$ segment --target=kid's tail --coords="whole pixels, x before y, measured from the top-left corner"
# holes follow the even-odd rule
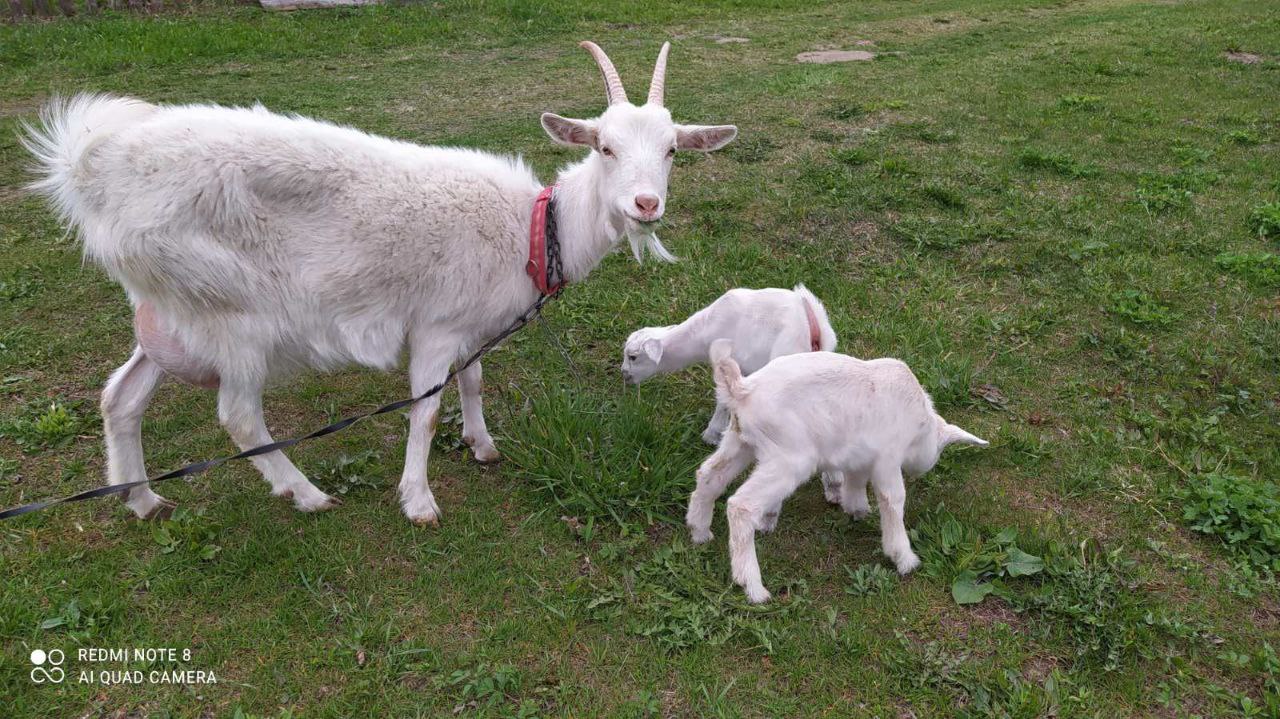
[[[943,447],[953,444],[986,446],[990,443],[974,435],[973,435],[953,424],[946,424],[943,429],[942,434],[942,445]]]
[[[732,357],[732,342],[727,339],[717,339],[711,345],[709,355],[713,368],[716,385],[717,399],[732,411],[740,405],[746,394],[745,390],[742,386],[743,375],[738,364]]]
[[[816,317],[820,332],[820,344],[818,348],[822,351],[831,352],[835,350],[837,345],[837,338],[824,306],[818,298],[801,283],[796,285],[792,290],[804,301],[808,302]]]

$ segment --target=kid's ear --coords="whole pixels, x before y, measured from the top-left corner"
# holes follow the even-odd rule
[[[677,147],[681,150],[691,150],[708,152],[720,149],[736,138],[737,132],[736,126],[730,125],[705,126],[701,125],[677,125]]]
[[[561,117],[553,113],[545,113],[540,116],[542,126],[551,139],[559,144],[570,146],[583,146],[595,148],[597,144],[597,133],[595,121],[589,120],[584,120]]]
[[[661,342],[656,339],[649,339],[644,342],[642,349],[647,357],[656,363],[660,362],[663,351]]]

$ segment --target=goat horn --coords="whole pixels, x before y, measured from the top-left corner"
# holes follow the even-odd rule
[[[612,62],[601,48],[592,41],[582,41],[580,46],[588,50],[596,61],[604,77],[609,105],[628,102],[627,96],[621,80]]]
[[[648,97],[647,104],[662,107],[664,104],[664,95],[667,58],[670,48],[670,43],[666,42],[662,47],[655,66]]]

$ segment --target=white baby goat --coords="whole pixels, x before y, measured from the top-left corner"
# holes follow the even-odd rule
[[[903,575],[919,566],[904,526],[905,476],[916,477],[933,468],[945,446],[953,443],[987,445],[985,441],[945,421],[934,409],[930,398],[906,364],[896,359],[862,360],[827,352],[790,355],[778,358],[747,378],[732,357],[732,343],[719,339],[710,349],[718,395],[733,417],[719,447],[700,467],[686,517],[695,544],[711,540],[710,524],[715,502],[730,482],[754,460],[756,467],[727,503],[732,574],[753,604],[767,601],[771,594],[763,587],[754,544],[754,531],[768,528],[766,515],[773,511],[816,471],[843,472],[842,507],[853,516],[865,516],[869,510],[865,488],[869,480],[876,494],[882,532],[882,549]]]
[[[732,289],[678,325],[642,328],[630,334],[624,346],[621,370],[626,383],[638,384],[657,374],[671,373],[706,361],[711,343],[720,337],[733,340],[733,356],[744,374],[751,374],[778,356],[818,350],[835,351],[837,340],[824,306],[802,283],[791,290],[774,288],[758,289]],[[707,443],[717,445],[728,422],[728,415],[723,403],[717,402],[715,411],[702,436]]]
[[[532,206],[543,185],[519,159],[464,149],[415,145],[296,116],[206,105],[158,106],[132,99],[85,94],[45,108],[40,129],[29,128],[24,144],[36,157],[41,178],[35,185],[82,237],[84,252],[124,287],[135,310],[136,349],[107,383],[101,403],[110,484],[145,479],[140,420],[153,392],[165,375],[218,389],[218,417],[238,446],[246,448],[271,442],[260,403],[266,381],[300,368],[329,369],[351,363],[390,370],[408,345],[411,390],[416,396],[444,379],[450,366],[511,323],[539,294],[525,272]],[[639,256],[643,242],[657,255],[666,255],[651,230],[663,214],[672,157],[677,149],[716,150],[736,137],[736,127],[676,125],[663,103],[667,44],[659,55],[646,104],[630,104],[614,66],[599,47],[583,42],[604,75],[609,106],[599,118],[584,120],[542,114],[542,126],[555,142],[590,148],[586,158],[561,170],[555,197],[564,273],[568,282],[581,281],[625,234]],[[400,492],[404,513],[414,522],[436,524],[440,512],[427,482],[427,459],[440,401],[437,395],[413,406]],[[274,490],[305,511],[326,509],[336,501],[314,486],[280,451],[252,459]],[[481,366],[477,363],[458,374],[465,438],[481,462],[498,457],[484,422],[480,400]],[[126,504],[142,518],[165,512],[173,505],[143,486],[130,491]]]

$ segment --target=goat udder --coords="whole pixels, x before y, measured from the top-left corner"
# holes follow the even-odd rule
[[[144,353],[168,374],[186,383],[203,388],[216,389],[220,383],[220,378],[217,372],[198,361],[189,354],[178,336],[165,328],[151,306],[146,303],[140,303],[135,311],[134,324],[136,338]]]

